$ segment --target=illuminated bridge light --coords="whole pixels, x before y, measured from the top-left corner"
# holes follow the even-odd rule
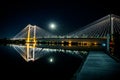
[[[71,47],[72,45],[71,46],[72,41],[67,42],[69,43],[68,46]]]
[[[103,44],[101,45],[105,47],[107,45],[105,43],[101,43]]]
[[[96,41],[95,43],[94,41],[94,45],[97,45]]]
[[[64,41],[60,41],[63,43],[64,43]]]

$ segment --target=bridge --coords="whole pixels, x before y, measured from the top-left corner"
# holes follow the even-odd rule
[[[24,40],[26,43],[26,50],[25,50],[22,48],[21,47],[18,51],[18,47],[16,48],[18,52],[20,52],[19,50],[23,51],[27,51],[25,55],[23,55],[24,59],[26,59],[28,61],[33,60],[33,61],[35,60],[35,56],[36,52],[35,54],[36,45],[39,43],[42,44],[40,43],[55,44],[67,44],[69,46],[75,45],[86,46],[96,45],[100,44],[98,45],[104,45],[102,44],[106,45],[105,49],[109,51],[109,43],[112,42],[113,42],[113,36],[114,38],[113,34],[120,34],[120,17],[116,15],[112,14],[111,14],[109,15],[108,15],[89,24],[81,28],[76,31],[75,31],[63,36],[60,36],[54,35],[35,25],[28,24],[27,26],[11,39],[12,40]],[[31,52],[33,53],[30,53]]]

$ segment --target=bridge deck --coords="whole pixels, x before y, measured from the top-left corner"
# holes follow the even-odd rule
[[[120,63],[118,63],[113,59],[109,56],[103,52],[101,51],[102,52],[96,51],[91,51],[88,56],[85,62],[82,67],[81,71],[79,72],[78,73],[76,79],[77,80],[112,80],[110,79],[115,80],[116,78],[118,79],[119,77],[119,80],[120,80]]]

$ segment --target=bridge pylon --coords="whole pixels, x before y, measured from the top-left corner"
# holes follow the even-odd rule
[[[110,14],[110,35],[111,33],[110,37],[110,41],[114,42],[113,41],[113,37],[114,31],[113,25],[115,24],[113,23],[114,21],[113,22],[114,18],[112,14]]]
[[[27,27],[27,37],[26,42],[28,43],[32,42],[36,43],[36,26],[33,26],[29,24]],[[31,30],[33,29],[33,36],[31,36],[32,32]]]
[[[27,50],[26,53],[26,60],[28,61],[32,60],[33,62],[35,59],[35,53],[36,39],[36,26],[28,25],[27,28],[27,35],[26,44],[27,48],[26,46]],[[33,51],[34,52],[30,52],[30,48],[32,47]],[[32,31],[31,33],[32,28],[33,30],[33,36],[31,36]],[[30,44],[32,41],[32,45],[31,47]]]

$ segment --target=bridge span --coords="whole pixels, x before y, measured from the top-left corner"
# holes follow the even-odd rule
[[[39,38],[35,40],[38,42],[45,42],[43,41],[48,42],[57,43],[55,42],[62,43],[66,42],[69,43],[76,43],[80,44],[78,43],[83,44],[87,44],[85,43],[91,44],[89,43],[97,44],[106,43],[107,39],[105,38]]]

